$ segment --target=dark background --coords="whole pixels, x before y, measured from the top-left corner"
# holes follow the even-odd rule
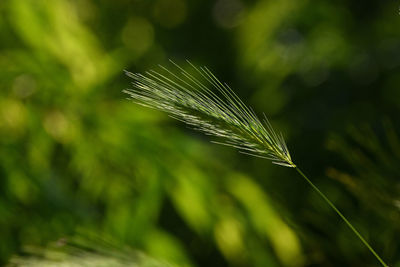
[[[27,245],[43,246],[62,237],[89,232],[144,252],[151,257],[179,266],[379,266],[377,260],[338,217],[293,169],[272,165],[269,161],[248,157],[233,150],[210,143],[208,139],[161,113],[149,110],[129,102],[121,91],[130,86],[130,79],[123,74],[124,69],[140,73],[161,64],[168,66],[168,58],[184,65],[187,58],[196,65],[206,65],[223,81],[227,82],[243,100],[259,114],[266,113],[276,129],[284,133],[294,161],[343,212],[390,266],[400,266],[400,139],[399,135],[400,75],[399,3],[395,1],[218,0],[214,1],[186,0],[120,0],[116,1],[20,0],[2,0],[0,6],[0,261],[5,264],[12,255],[22,253]]]

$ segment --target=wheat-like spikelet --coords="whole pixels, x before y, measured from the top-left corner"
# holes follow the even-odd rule
[[[275,132],[265,115],[262,123],[251,108],[247,107],[231,89],[228,85],[219,81],[207,67],[196,67],[188,61],[194,72],[190,73],[171,61],[175,68],[174,72],[160,65],[161,72],[150,70],[144,74],[125,72],[129,77],[133,78],[133,89],[123,90],[138,104],[166,112],[172,117],[183,122],[208,135],[217,137],[221,140],[213,142],[237,148],[240,152],[269,159],[276,164],[289,167],[296,167],[291,158],[289,152],[282,135]]]

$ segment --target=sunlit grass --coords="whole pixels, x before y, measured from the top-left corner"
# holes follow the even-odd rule
[[[276,134],[266,116],[262,123],[253,110],[244,104],[244,103],[226,83],[222,83],[207,67],[197,67],[188,62],[194,71],[194,75],[171,61],[176,70],[170,70],[162,66],[159,71],[150,70],[144,74],[125,72],[129,77],[133,78],[133,89],[124,90],[137,104],[165,112],[170,116],[208,135],[221,139],[218,143],[236,148],[243,153],[272,160],[275,164],[288,167],[293,167],[339,216],[378,260],[384,267],[388,266],[348,220],[327,197],[293,162],[282,134]]]

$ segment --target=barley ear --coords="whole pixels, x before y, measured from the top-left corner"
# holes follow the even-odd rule
[[[384,267],[388,266],[356,229],[328,198],[293,162],[283,137],[281,133],[276,133],[265,115],[263,122],[259,119],[253,110],[247,106],[243,102],[228,85],[219,81],[207,67],[196,67],[188,61],[193,73],[188,71],[171,61],[175,67],[173,71],[161,66],[159,71],[150,70],[143,74],[127,72],[125,73],[133,79],[133,88],[124,90],[135,103],[165,112],[171,117],[183,122],[196,130],[217,138],[216,143],[236,148],[242,153],[271,160],[275,164],[287,167],[293,167],[339,216],[370,251]]]
[[[133,88],[124,90],[132,100],[141,105],[165,112],[174,118],[185,123],[191,127],[206,134],[218,138],[213,142],[236,148],[242,153],[271,160],[275,164],[288,167],[295,167],[282,134],[277,134],[272,127],[265,115],[263,122],[259,119],[253,110],[247,106],[242,101],[227,84],[223,83],[206,67],[197,67],[189,62],[192,72],[187,71],[171,61],[174,66],[174,71],[161,66],[159,71],[150,70],[142,74],[127,72],[125,73],[133,79]]]

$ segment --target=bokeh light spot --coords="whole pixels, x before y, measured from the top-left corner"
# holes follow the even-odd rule
[[[35,92],[36,88],[36,81],[31,75],[25,74],[21,74],[23,75],[18,76],[14,81],[12,89],[14,94],[18,97],[21,98],[26,98],[30,96]]]
[[[129,20],[125,26],[122,31],[122,40],[124,45],[136,53],[136,56],[140,56],[144,53],[150,48],[154,41],[154,31],[153,27],[150,22],[145,19],[141,17],[134,17],[129,19]]]
[[[239,25],[243,18],[244,10],[244,6],[240,0],[220,0],[216,2],[216,3],[213,9],[213,17],[217,25],[223,28],[232,28]]]
[[[5,128],[6,130],[10,130],[14,133],[20,133],[23,129],[25,125],[26,121],[26,110],[24,106],[18,101],[12,99],[8,99],[0,103],[0,128]]]
[[[187,12],[186,2],[183,0],[159,0],[154,4],[153,13],[154,17],[163,27],[168,28],[174,28],[183,23],[186,18]]]
[[[56,140],[64,144],[67,140],[68,142],[69,133],[69,129],[70,123],[62,112],[56,110],[49,113],[45,116],[44,121],[44,127],[47,133],[51,136]]]

